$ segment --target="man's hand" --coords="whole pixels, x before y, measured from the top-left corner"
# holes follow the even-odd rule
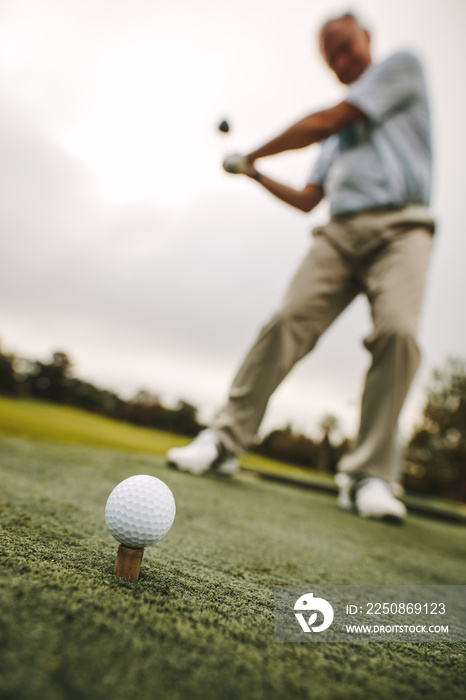
[[[282,201],[304,212],[309,212],[320,202],[324,194],[323,189],[320,185],[308,184],[300,191],[282,184],[262,174],[255,168],[254,161],[248,156],[243,156],[239,154],[234,154],[224,159],[223,166],[226,171],[233,174],[241,174],[257,181],[267,190],[276,197]]]
[[[238,154],[231,154],[224,159],[223,163],[223,167],[226,172],[234,174],[245,174],[247,170],[251,167],[252,161],[247,156]]]

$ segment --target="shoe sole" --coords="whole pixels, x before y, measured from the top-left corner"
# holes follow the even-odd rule
[[[192,474],[196,476],[201,476],[211,470],[210,466],[208,469],[200,471],[195,471],[190,468],[185,467],[179,463],[169,460],[166,461],[166,466],[171,469],[185,473]]]
[[[185,468],[179,463],[167,459],[166,466],[169,468],[174,470],[192,474],[196,476],[201,476],[208,473],[215,473],[220,474],[223,476],[233,476],[238,470],[238,466],[234,464],[231,464],[231,460],[221,462],[217,465],[215,464],[208,468],[202,471],[194,471],[190,468]]]
[[[400,525],[404,524],[405,520],[405,516],[400,516],[393,514],[374,515],[368,514],[363,514],[356,510],[357,514],[362,518],[368,520],[372,520],[389,524]]]
[[[227,476],[232,476],[239,471],[239,465],[236,459],[232,458],[233,459],[227,459],[222,461],[216,466],[214,466],[213,471],[220,474]]]

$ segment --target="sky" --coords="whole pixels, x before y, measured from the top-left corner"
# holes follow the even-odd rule
[[[345,90],[323,64],[316,42],[317,31],[326,18],[351,8],[370,29],[375,61],[402,47],[416,51],[423,62],[429,86],[433,123],[435,170],[432,209],[438,225],[419,337],[424,359],[401,416],[402,437],[408,435],[421,416],[432,371],[444,365],[446,357],[466,357],[466,333],[461,305],[466,296],[466,236],[462,201],[466,150],[464,78],[466,6],[463,0],[393,0],[390,4],[362,0],[350,6],[328,0],[195,0],[0,0],[0,340],[3,351],[46,361],[56,349],[68,353],[76,375],[130,398],[140,389],[150,390],[169,406],[181,399],[195,403],[205,421],[221,406],[242,356],[279,302],[289,280],[311,242],[310,230],[328,219],[326,202],[307,215],[276,201],[254,181],[224,173],[220,165],[226,153],[251,151],[303,116],[344,100]],[[353,435],[358,423],[360,394],[370,357],[361,344],[371,327],[367,303],[360,297],[319,342],[317,349],[297,366],[271,399],[261,432],[288,425],[313,435],[324,414],[335,413],[345,434]],[[261,170],[292,186],[302,187],[320,148],[315,146],[261,161]],[[229,135],[218,132],[217,125],[226,117],[232,127]]]

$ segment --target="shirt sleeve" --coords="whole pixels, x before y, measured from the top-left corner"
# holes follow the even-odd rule
[[[337,137],[334,136],[330,137],[321,144],[321,151],[311,170],[308,180],[308,184],[317,184],[323,186],[330,166],[333,161],[337,146]]]
[[[423,72],[420,62],[415,55],[406,51],[394,54],[381,63],[372,65],[350,88],[345,101],[359,108],[373,123],[382,123],[389,115],[405,108],[415,101],[423,98],[425,92]]]

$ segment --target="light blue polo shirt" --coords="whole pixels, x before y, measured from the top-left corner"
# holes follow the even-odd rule
[[[431,184],[431,143],[429,110],[424,76],[419,60],[410,52],[405,51],[395,53],[384,61],[370,66],[356,82],[351,85],[345,101],[359,108],[369,119],[369,124],[358,124],[325,140],[322,144],[321,152],[312,170],[308,182],[322,185],[326,196],[330,202],[330,215],[337,216],[388,206],[402,206],[409,203],[429,204]]]

